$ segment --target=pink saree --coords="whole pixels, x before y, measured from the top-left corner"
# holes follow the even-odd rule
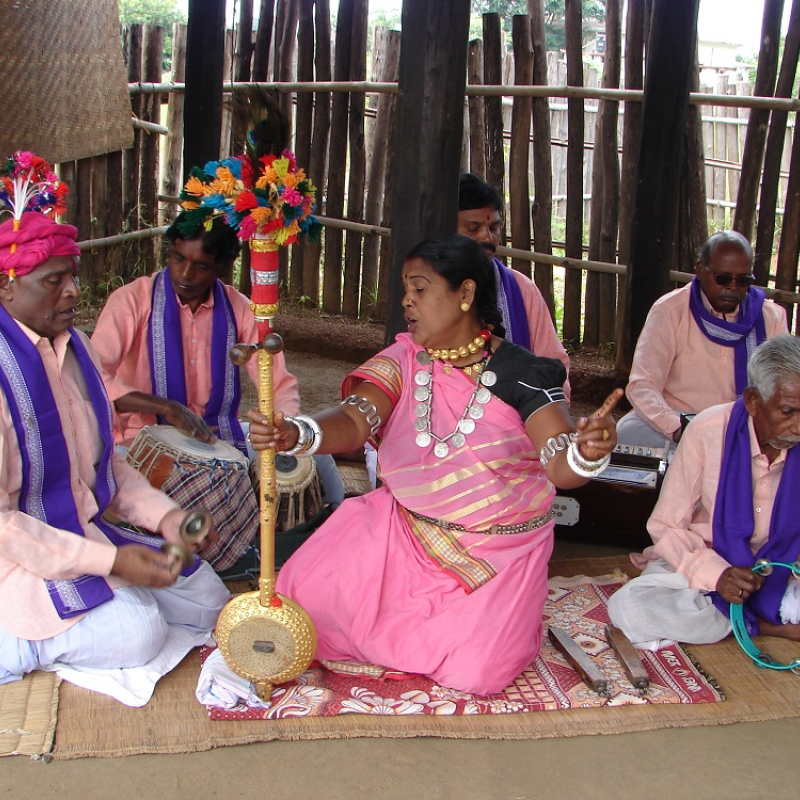
[[[347,500],[279,572],[277,590],[298,602],[313,618],[319,639],[317,658],[336,668],[381,676],[389,672],[420,673],[452,689],[485,694],[503,690],[539,652],[548,562],[552,549],[553,521],[548,516],[554,491],[547,479],[517,411],[492,395],[465,444],[441,459],[415,443],[415,373],[425,369],[414,360],[420,349],[403,333],[395,343],[353,373],[344,383],[344,393],[365,379],[381,387],[395,402],[394,412],[381,431],[379,471],[383,486],[367,495]],[[446,376],[442,363],[434,363],[431,421],[433,431],[443,437],[454,429],[471,396],[475,380],[456,369]],[[542,526],[520,533],[494,533],[491,526],[515,525],[543,516]]]

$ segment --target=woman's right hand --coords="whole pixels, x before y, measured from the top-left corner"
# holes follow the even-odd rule
[[[287,421],[283,412],[277,411],[273,413],[274,425],[254,407],[247,412],[247,416],[250,421],[249,437],[251,446],[257,451],[273,448],[278,452],[286,451],[294,447],[299,437],[299,430],[297,426]]]

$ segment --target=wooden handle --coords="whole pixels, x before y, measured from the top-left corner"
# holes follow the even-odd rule
[[[565,630],[554,626],[550,626],[548,633],[550,639],[553,644],[566,659],[570,666],[575,669],[589,688],[603,696],[610,696],[610,690],[611,684],[609,679],[591,660]]]
[[[627,676],[634,688],[643,693],[649,688],[649,676],[640,657],[630,641],[620,629],[610,623],[605,629],[606,639],[615,652]]]

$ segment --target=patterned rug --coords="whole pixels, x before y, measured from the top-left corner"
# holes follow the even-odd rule
[[[614,653],[604,638],[604,628],[609,621],[606,608],[608,598],[628,578],[618,573],[597,577],[556,577],[549,580],[549,595],[544,612],[545,631],[551,623],[567,631],[612,683],[610,697],[603,697],[589,689],[545,636],[540,655],[504,692],[487,696],[479,696],[447,689],[422,676],[408,676],[401,680],[378,681],[367,678],[340,675],[315,664],[294,682],[276,688],[270,706],[263,708],[240,706],[234,709],[207,708],[211,720],[283,719],[301,717],[328,717],[346,714],[392,715],[494,715],[608,706],[712,703],[725,699],[719,688],[696,667],[683,649],[677,646],[652,653],[639,650],[650,678],[650,688],[643,697],[632,687]]]

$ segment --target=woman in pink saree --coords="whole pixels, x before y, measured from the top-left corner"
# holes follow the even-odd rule
[[[593,416],[572,425],[561,388],[567,376],[560,361],[538,357],[504,340],[491,265],[480,245],[465,237],[451,236],[422,243],[410,252],[403,269],[405,319],[409,330],[345,379],[342,404],[312,418],[275,416],[275,427],[254,411],[250,411],[252,446],[295,452],[340,452],[356,448],[371,436],[377,447],[380,487],[367,495],[346,500],[333,516],[299,549],[279,572],[276,590],[296,601],[310,614],[318,634],[317,658],[331,669],[381,678],[418,672],[451,689],[484,694],[502,691],[536,657],[541,643],[548,561],[553,547],[553,489],[579,486],[604,467],[617,439],[610,412],[621,393],[615,392]]]

